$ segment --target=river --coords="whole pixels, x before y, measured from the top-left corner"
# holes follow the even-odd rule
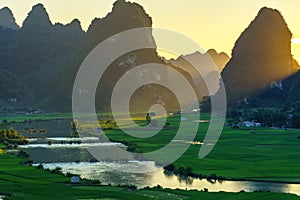
[[[124,145],[117,143],[99,143],[95,137],[86,137],[81,139],[82,143],[77,142],[80,140],[67,137],[70,132],[69,121],[53,121],[48,123],[44,121],[42,125],[38,123],[34,124],[30,124],[30,128],[37,124],[39,128],[44,128],[46,124],[48,128],[48,133],[31,139],[30,145],[20,146],[21,149],[25,149],[29,154],[31,159],[35,164],[42,163],[45,168],[53,169],[57,167],[61,167],[64,174],[68,172],[80,175],[80,177],[94,180],[98,180],[105,185],[136,185],[139,189],[147,186],[152,187],[159,185],[165,188],[195,190],[202,190],[206,187],[209,191],[216,192],[220,191],[231,192],[238,192],[242,190],[247,192],[260,191],[268,191],[282,193],[291,193],[300,195],[300,184],[293,184],[266,182],[246,181],[217,181],[213,183],[205,179],[191,178],[182,178],[173,174],[166,174],[163,169],[151,161],[136,161],[132,160],[121,162],[112,162],[108,161],[102,162],[96,162],[92,155],[85,149],[85,145],[101,147],[106,150],[112,146],[116,145],[124,149]],[[152,173],[134,173],[131,171],[143,171],[146,167]],[[27,124],[21,124],[18,129],[24,129]],[[52,141],[52,145],[47,144],[48,139]],[[54,131],[50,127],[56,127]],[[27,134],[27,137],[33,135]],[[58,122],[58,126],[54,125]]]

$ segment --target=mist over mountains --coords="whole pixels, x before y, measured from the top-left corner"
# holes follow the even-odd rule
[[[9,28],[15,23],[12,15],[8,15],[7,20],[12,24],[1,24],[0,35],[0,46],[1,50],[0,55],[1,84],[0,88],[2,92],[0,98],[4,109],[37,108],[49,111],[71,111],[71,98],[73,86],[77,71],[84,59],[91,50],[101,42],[114,35],[129,29],[152,26],[152,20],[141,6],[135,3],[126,2],[122,0],[118,0],[114,4],[112,11],[105,17],[100,19],[98,18],[94,19],[86,32],[83,31],[78,20],[74,20],[69,24],[65,25],[57,23],[53,25],[50,20],[45,8],[41,3],[32,8],[20,29],[13,29]],[[147,63],[152,63],[165,64],[165,61],[160,58],[157,54],[156,49],[143,49],[125,54],[113,62],[100,81],[96,97],[97,110],[110,110],[110,99],[113,88],[119,78],[125,73],[136,66]],[[141,88],[136,91],[132,99],[132,103],[137,110],[147,109],[155,102],[166,104],[165,106],[171,109],[178,109],[178,101],[172,101],[174,94],[167,89],[158,85],[149,85]],[[200,101],[201,95],[189,74],[181,69],[170,64],[169,66],[181,73],[190,83],[197,93]],[[168,77],[168,72],[166,70],[157,72],[162,79],[170,79],[173,77]],[[143,71],[140,77],[149,75],[150,71]],[[153,38],[145,41],[155,45],[155,42]],[[7,8],[3,11],[7,12]],[[145,37],[149,37],[148,33]]]
[[[72,91],[75,78],[80,65],[91,50],[104,40],[114,35],[129,29],[145,27],[152,27],[152,19],[140,5],[122,0],[117,0],[114,4],[112,11],[102,18],[95,18],[86,32],[82,30],[79,20],[75,19],[68,24],[52,23],[46,10],[42,4],[35,4],[20,28],[16,23],[13,15],[9,8],[1,8],[0,13],[0,82],[0,110],[4,111],[34,109],[41,109],[47,111],[71,111]],[[231,58],[224,53],[219,53],[212,49],[205,53],[196,52],[170,60],[165,60],[158,55],[155,49],[146,49],[134,51],[121,56],[113,62],[105,72],[99,83],[96,95],[96,104],[97,110],[110,110],[110,98],[114,87],[118,80],[127,72],[137,66],[148,63],[155,63],[167,65],[181,74],[187,79],[197,94],[199,101],[205,96],[209,96],[205,82],[212,84],[216,93],[218,89],[220,71],[226,88],[228,102],[230,106],[243,102],[255,107],[264,106],[280,106],[289,104],[291,100],[299,97],[297,87],[300,73],[296,73],[300,67],[291,54],[291,39],[292,35],[283,17],[278,10],[263,7],[258,14],[237,40],[233,49]],[[172,92],[161,86],[153,84],[138,88],[131,100],[133,111],[148,110],[151,105],[158,103],[165,105],[168,110],[175,110],[179,108],[179,104]],[[166,69],[155,72],[159,77],[167,80],[174,81]],[[154,37],[150,33],[139,39],[155,45]],[[193,60],[201,70],[201,76],[187,60]],[[139,72],[140,79],[152,72],[147,71]]]
[[[183,56],[183,55],[176,59],[172,59],[168,62],[176,66],[189,73],[200,90],[203,96],[209,96],[213,95],[217,92],[219,88],[219,84],[220,74],[223,69],[230,59],[228,55],[223,52],[219,53],[214,49],[210,49],[204,53],[197,52],[187,55]],[[209,84],[212,91],[210,93],[207,88],[207,84]]]
[[[222,72],[222,77],[226,88],[227,98],[229,105],[233,105],[239,101],[245,101],[247,104],[247,98],[260,93],[272,87],[280,87],[282,80],[294,74],[298,71],[299,67],[298,63],[293,58],[291,52],[291,41],[292,35],[283,17],[279,11],[274,9],[264,7],[259,12],[255,19],[250,24],[241,35],[236,42],[232,52],[232,57]]]

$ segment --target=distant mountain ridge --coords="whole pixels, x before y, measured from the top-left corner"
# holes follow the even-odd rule
[[[89,52],[101,42],[113,35],[130,29],[144,27],[152,27],[152,19],[140,4],[127,2],[123,0],[116,0],[111,12],[101,19],[97,18],[93,20],[87,31],[83,31],[79,20],[75,19],[68,24],[64,25],[59,23],[53,24],[49,18],[46,10],[42,4],[35,4],[20,28],[16,23],[12,13],[7,7],[0,10],[0,91],[0,110],[15,110],[27,108],[36,108],[48,111],[71,111],[72,93],[73,85],[78,69]],[[226,88],[228,101],[230,106],[243,102],[248,105],[259,106],[271,104],[278,107],[290,104],[300,98],[297,87],[300,83],[299,78],[299,64],[293,58],[291,54],[291,39],[292,35],[279,11],[268,8],[262,8],[256,17],[238,39],[233,49],[231,59],[224,53],[218,53],[212,49],[203,54],[198,52],[169,61],[165,60],[158,55],[155,49],[146,49],[130,52],[121,56],[113,62],[99,82],[96,98],[96,110],[110,110],[110,97],[117,80],[129,70],[139,65],[147,63],[155,63],[167,65],[182,74],[190,83],[198,96],[200,102],[204,96],[212,95],[208,92],[205,82],[213,85],[214,89],[217,93],[220,75],[216,70],[220,70]],[[168,108],[174,110],[178,109],[179,104],[173,93],[166,88],[153,84],[139,88],[131,98],[132,108],[136,111],[146,110],[154,103],[162,103]],[[187,58],[198,63],[202,73],[201,77],[185,59]],[[168,70],[162,70],[155,73],[165,80],[172,81],[172,77],[168,74]],[[139,39],[155,45],[155,40],[147,35]],[[149,75],[150,71],[140,72],[140,78]],[[10,102],[11,98],[18,101]],[[212,65],[215,70],[210,70]]]
[[[221,72],[230,59],[228,55],[223,52],[219,53],[214,49],[209,49],[206,53],[195,52],[195,53],[178,57],[176,60],[172,59],[168,61],[166,61],[188,72],[192,77],[195,82],[199,88],[203,96],[207,96],[214,95],[217,91],[219,87],[220,72]],[[212,91],[208,93],[207,84],[209,84],[212,90]]]
[[[177,58],[176,60],[174,59],[169,60],[172,64],[181,68],[184,70],[188,71],[193,77],[194,73],[192,71],[193,66],[187,61],[192,59],[193,63],[198,63],[198,65],[193,67],[198,67],[198,69],[200,69],[204,76],[207,76],[211,71],[218,70],[221,72],[230,59],[230,58],[227,54],[223,52],[219,53],[214,49],[209,49],[208,51],[204,53],[196,52],[188,55],[184,55]]]
[[[152,19],[140,5],[122,0],[117,0],[114,4],[112,11],[106,17],[99,19],[97,18],[93,20],[87,32],[82,30],[79,20],[73,20],[70,24],[64,25],[57,23],[53,25],[49,18],[46,10],[42,4],[35,5],[29,13],[22,26],[19,30],[7,29],[0,29],[0,49],[6,49],[0,52],[0,70],[3,70],[3,79],[0,80],[0,90],[7,92],[0,100],[3,104],[3,108],[6,108],[5,102],[9,99],[18,99],[17,103],[13,104],[14,108],[21,107],[41,108],[50,111],[71,111],[71,98],[74,81],[78,70],[82,62],[89,52],[102,41],[120,32],[134,28],[147,27],[152,27]],[[146,63],[154,63],[165,64],[163,60],[158,56],[155,49],[147,49],[131,52],[122,56],[114,61],[100,81],[98,90],[96,96],[97,101],[96,104],[98,110],[110,110],[110,98],[112,90],[117,80],[127,71],[136,66]],[[178,101],[171,101],[175,96],[165,88],[154,85],[143,87],[137,91],[132,99],[132,103],[135,109],[147,109],[155,102],[159,101],[166,104],[170,108],[178,107]],[[174,66],[169,65],[188,79],[193,87],[197,90],[190,75],[183,70]],[[161,78],[168,79],[167,71],[158,71]],[[15,80],[15,84],[12,84],[8,89],[6,83],[10,80]],[[152,40],[144,40],[155,44],[153,37]],[[142,101],[139,97],[143,97]]]

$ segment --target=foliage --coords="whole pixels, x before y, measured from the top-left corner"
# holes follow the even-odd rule
[[[1,142],[7,145],[12,145],[16,147],[19,145],[29,144],[29,142],[22,134],[17,132],[14,128],[10,127],[11,128],[7,128],[7,124],[2,124],[2,129],[0,129],[0,142]]]
[[[29,158],[29,154],[27,154],[24,150],[20,150],[18,153],[18,157],[25,158]]]
[[[204,199],[208,200],[221,199],[232,199],[236,200],[253,199],[276,200],[284,199],[287,200],[294,200],[298,199],[298,196],[290,194],[282,194],[261,192],[249,193],[245,192],[237,193],[233,193],[217,192],[213,193],[209,192],[189,191],[179,190],[164,189],[160,186],[138,190],[130,189],[122,187],[104,186],[87,182],[87,184],[73,186],[65,183],[70,183],[70,178],[66,177],[61,174],[55,174],[45,170],[39,170],[34,167],[19,164],[24,160],[8,154],[5,154],[0,156],[0,166],[1,178],[0,182],[1,194],[5,194],[8,199],[38,200],[43,199],[69,200],[78,199],[109,199],[140,200],[155,199],[160,200],[197,199]]]
[[[290,125],[295,128],[300,128],[300,112],[295,112],[291,118],[290,121],[291,124]]]
[[[242,122],[243,121],[253,121],[258,122],[262,124],[262,126],[271,127],[286,127],[288,124],[288,113],[284,111],[276,109],[267,108],[253,109],[242,109],[232,108],[228,110],[228,122],[230,125],[234,125]]]
[[[71,137],[78,138],[79,138],[79,134],[77,130],[78,126],[78,121],[76,119],[72,119],[74,120],[71,120]]]
[[[170,164],[164,167],[165,170],[172,172],[175,170],[175,166],[172,162],[172,164]]]

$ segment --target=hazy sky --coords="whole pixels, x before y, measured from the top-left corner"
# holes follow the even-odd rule
[[[218,51],[224,51],[230,55],[235,41],[243,30],[247,27],[257,14],[261,7],[266,6],[280,10],[293,34],[294,38],[300,38],[300,0],[204,0],[131,0],[131,2],[136,2],[142,5],[146,11],[153,19],[154,27],[169,29],[179,32],[193,39],[204,49],[214,48]],[[0,7],[7,6],[11,8],[15,16],[17,23],[21,25],[33,5],[39,3],[43,3],[47,10],[53,23],[57,22],[68,23],[77,17],[82,23],[83,28],[87,29],[92,19],[96,17],[104,17],[107,13],[111,11],[112,5],[115,0],[27,0],[0,0]],[[292,51],[296,59],[300,62],[300,40],[294,40]]]

